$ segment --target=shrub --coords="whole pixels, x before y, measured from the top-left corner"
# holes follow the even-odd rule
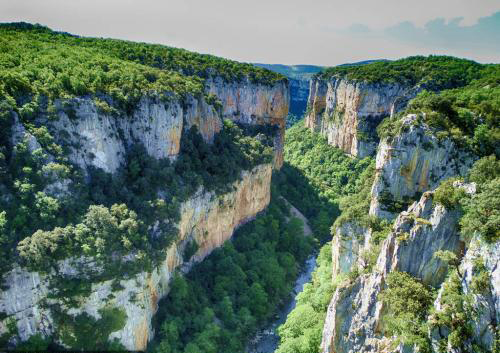
[[[390,335],[396,335],[402,343],[412,345],[417,344],[421,352],[431,352],[429,339],[427,337],[426,317],[433,302],[433,294],[430,288],[423,284],[418,280],[407,273],[394,271],[390,273],[386,279],[387,288],[380,293],[380,297],[387,310],[388,314],[383,318],[386,324],[387,330]]]
[[[439,186],[435,191],[433,195],[433,201],[442,205],[447,209],[450,210],[454,209],[460,206],[460,202],[466,197],[465,191],[461,188],[453,186],[454,183],[460,179],[455,178],[451,178],[442,182]]]

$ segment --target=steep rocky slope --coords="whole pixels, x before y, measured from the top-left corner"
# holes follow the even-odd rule
[[[320,78],[313,79],[310,83],[310,93],[308,101],[308,112],[306,118],[306,125],[314,131],[318,132],[327,137],[330,144],[343,150],[347,153],[362,158],[373,154],[377,145],[375,130],[376,126],[386,117],[398,112],[404,107],[408,100],[413,98],[420,89],[398,84],[375,84],[352,81],[346,79],[333,77],[327,80]]]
[[[356,211],[350,211],[334,225],[332,248],[333,278],[339,283],[330,303],[323,331],[321,351],[326,352],[492,352],[497,349],[498,299],[498,233],[479,233],[479,225],[498,227],[498,202],[493,195],[498,192],[498,167],[495,157],[474,163],[478,158],[469,148],[457,145],[457,140],[436,136],[436,131],[430,128],[421,116],[409,114],[400,118],[396,133],[382,140],[378,149],[372,191],[366,193],[364,205]],[[473,231],[462,219],[464,212],[471,212],[486,192],[489,196],[488,203],[482,204],[487,215],[477,223]],[[492,168],[488,178],[474,178],[479,168]],[[465,178],[476,181],[468,185],[458,180]],[[487,188],[478,197],[476,188]]]
[[[499,65],[480,67],[476,74],[469,77],[457,67],[479,68],[476,64],[455,62],[446,64],[451,71],[436,82],[428,75],[443,58],[410,58],[403,60],[355,68],[334,69],[313,79],[306,126],[328,138],[329,143],[356,157],[376,154],[375,166],[366,170],[358,193],[340,200],[341,214],[332,227],[332,284],[334,291],[326,315],[319,351],[332,353],[359,352],[495,352],[498,348],[498,261],[499,193],[498,130]],[[311,343],[315,336],[305,331],[295,336]],[[485,131],[484,140],[477,139],[481,131]]]
[[[0,293],[0,339],[2,348],[12,347],[27,340],[53,337],[53,343],[68,348],[85,348],[89,342],[82,341],[82,328],[94,327],[101,348],[109,343],[131,350],[144,350],[154,334],[151,324],[159,300],[168,293],[169,281],[176,269],[187,270],[232,236],[235,229],[265,209],[269,202],[272,170],[282,166],[284,129],[289,103],[288,83],[285,78],[251,66],[171,48],[108,40],[95,40],[54,33],[45,28],[23,24],[1,26],[1,45],[27,41],[33,46],[18,45],[19,51],[9,50],[25,62],[25,70],[7,65],[0,73],[13,79],[0,84],[1,135],[0,160],[2,197],[0,201],[1,235],[5,256],[2,262],[3,283]],[[99,61],[88,87],[79,86],[78,80],[91,78],[72,71],[83,61]],[[51,60],[56,74],[43,76],[30,61]],[[31,53],[29,48],[44,47],[46,57]],[[22,89],[14,84],[23,81]],[[12,237],[6,242],[4,234]],[[135,180],[132,186],[126,180]]]
[[[410,100],[423,90],[438,91],[444,89],[466,85],[471,79],[477,77],[473,73],[480,69],[476,63],[443,57],[412,57],[391,62],[382,61],[360,65],[336,66],[314,76],[310,83],[310,91],[306,116],[306,126],[328,138],[329,144],[342,149],[348,154],[362,158],[374,154],[379,141],[375,129],[385,117],[392,116],[405,108]],[[470,69],[471,77],[459,73]]]

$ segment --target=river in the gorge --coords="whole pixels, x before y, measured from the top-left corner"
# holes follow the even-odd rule
[[[248,353],[274,353],[278,346],[280,339],[277,330],[277,328],[285,322],[288,315],[296,307],[296,296],[303,290],[303,286],[311,280],[312,273],[316,266],[316,258],[318,254],[316,253],[307,259],[305,266],[296,281],[292,293],[291,298],[276,315],[275,319],[264,329],[258,332],[258,333],[249,344],[246,351]]]

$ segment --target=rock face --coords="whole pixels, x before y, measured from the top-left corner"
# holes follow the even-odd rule
[[[464,257],[460,266],[463,276],[461,280],[461,291],[466,295],[470,296],[470,304],[472,312],[468,322],[471,326],[474,340],[481,348],[493,352],[496,332],[500,318],[500,243],[492,244],[488,244],[478,238],[474,238],[470,243],[467,252]],[[486,288],[481,291],[477,291],[473,285],[475,279],[478,275],[477,263],[478,261],[484,265],[484,271],[488,274],[486,284]],[[448,338],[449,332],[446,328],[439,327],[432,329],[431,336],[433,349],[437,351],[441,340]],[[434,309],[438,313],[443,310],[442,296],[443,292],[442,287],[434,304]],[[472,351],[471,343],[464,339],[469,347],[470,351]]]
[[[474,156],[462,150],[450,139],[438,139],[425,124],[419,122],[418,116],[408,115],[402,122],[401,133],[392,138],[387,138],[381,141],[376,158],[376,175],[372,190],[372,199],[370,207],[370,214],[377,217],[393,219],[398,211],[390,208],[394,201],[401,203],[413,199],[421,193],[435,188],[445,179],[456,176],[464,176],[475,160]]]
[[[158,301],[168,293],[168,283],[175,269],[182,265],[187,269],[195,262],[200,261],[230,237],[238,226],[251,219],[268,205],[270,198],[270,184],[273,167],[269,164],[259,166],[248,172],[243,173],[242,180],[234,183],[232,192],[217,196],[213,193],[201,190],[181,206],[181,218],[178,224],[179,232],[178,240],[167,249],[164,261],[151,272],[142,272],[127,280],[120,280],[123,289],[113,291],[112,280],[93,284],[91,294],[84,298],[80,298],[78,307],[70,309],[68,313],[76,315],[84,311],[96,318],[100,317],[98,310],[106,306],[123,308],[127,315],[126,324],[121,330],[111,334],[110,338],[117,338],[128,350],[144,350],[154,334],[150,321],[157,309]],[[55,303],[56,301],[47,298],[49,282],[47,276],[31,272],[17,267],[6,275],[7,290],[0,292],[0,311],[14,318],[19,336],[23,340],[36,333],[50,335],[55,328],[51,314],[43,302]],[[194,239],[200,248],[190,259],[183,259],[183,250],[187,243]],[[75,272],[70,261],[65,261],[60,264],[60,272]],[[0,332],[6,332],[7,328],[4,322],[0,324]]]
[[[349,273],[357,265],[364,266],[359,256],[363,250],[369,248],[370,229],[360,226],[354,222],[346,222],[338,227],[332,240],[332,271],[333,279],[340,275]]]
[[[415,97],[419,90],[418,88],[403,86],[396,84],[374,84],[333,77],[329,79],[313,78],[310,83],[310,90],[308,102],[308,111],[306,115],[306,126],[312,130],[319,132],[327,138],[329,144],[340,148],[350,155],[361,158],[374,154],[378,143],[378,139],[375,129],[382,119],[403,109],[411,98]]]
[[[446,265],[434,257],[435,252],[441,250],[449,250],[459,255],[464,248],[457,231],[459,212],[446,210],[440,205],[433,207],[432,202],[432,193],[428,192],[423,195],[419,202],[415,202],[407,211],[399,215],[388,238],[384,241],[374,269],[370,274],[364,274],[360,276],[352,283],[347,283],[337,289],[330,303],[326,318],[321,346],[322,352],[334,353],[379,352],[388,347],[388,342],[383,336],[383,306],[377,295],[384,289],[386,276],[392,271],[406,272],[424,281],[427,285],[437,286],[443,281],[446,274]]]
[[[126,148],[135,143],[142,143],[149,155],[155,158],[175,158],[180,151],[182,132],[195,125],[207,143],[212,142],[215,134],[222,129],[222,119],[230,119],[236,122],[251,125],[263,125],[276,126],[277,131],[274,140],[274,166],[279,169],[283,162],[283,152],[284,130],[289,103],[288,82],[279,82],[273,86],[251,84],[248,80],[242,82],[228,83],[219,78],[207,80],[207,93],[213,93],[222,103],[222,113],[206,102],[205,98],[189,96],[182,101],[171,96],[164,99],[143,97],[131,113],[103,111],[94,100],[87,98],[76,98],[69,101],[56,101],[58,116],[56,120],[44,119],[43,123],[48,125],[56,140],[72,147],[68,158],[85,171],[91,166],[112,173],[124,162]]]
[[[57,101],[58,113],[58,120],[48,122],[49,128],[53,131],[57,141],[65,141],[73,147],[69,159],[85,171],[91,166],[113,173],[124,161],[126,148],[135,143],[140,143],[145,147],[148,154],[155,158],[175,158],[180,150],[180,143],[183,130],[195,125],[207,142],[211,142],[216,134],[222,127],[222,120],[213,106],[207,104],[203,98],[188,97],[186,105],[175,99],[165,102],[158,99],[144,97],[130,115],[119,113],[107,113],[98,108],[94,100],[83,98],[75,98],[70,103]]]
[[[212,78],[207,80],[205,84],[207,92],[213,94],[218,97],[222,104],[222,114],[223,118],[232,120],[239,123],[257,125],[267,125],[276,126],[278,131],[274,140],[274,147],[275,151],[274,164],[275,168],[280,169],[283,163],[283,153],[284,133],[285,125],[289,107],[290,95],[287,82],[282,81],[277,83],[272,87],[250,83],[248,79],[239,82],[227,83],[221,78]]]

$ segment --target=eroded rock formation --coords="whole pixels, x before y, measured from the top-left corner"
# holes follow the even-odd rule
[[[328,143],[341,149],[351,155],[361,158],[374,154],[378,143],[376,128],[382,119],[399,111],[406,106],[407,102],[417,94],[420,89],[395,83],[385,84],[367,83],[360,81],[352,81],[342,78],[333,77],[329,79],[313,78],[310,83],[310,92],[308,102],[308,111],[306,115],[306,126],[328,138]]]

